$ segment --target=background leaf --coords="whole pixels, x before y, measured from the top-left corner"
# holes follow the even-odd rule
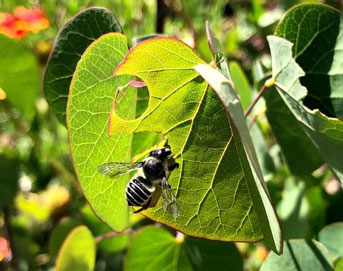
[[[173,270],[178,271],[187,270],[206,271],[211,269],[220,271],[225,270],[230,266],[230,270],[234,271],[243,270],[243,266],[242,259],[235,245],[231,243],[205,240],[189,237],[185,237],[180,233],[175,237],[168,231],[162,227],[148,226],[135,234],[129,247],[128,254],[126,259],[125,268],[126,271],[135,270],[162,270],[169,271]],[[145,249],[149,246],[149,250]]]
[[[233,61],[229,63],[229,66],[232,79],[237,91],[240,98],[241,103],[244,110],[248,108],[248,107],[251,103],[252,96],[251,93],[251,88],[248,80],[244,72],[240,66],[238,62]]]
[[[273,76],[276,80],[276,85],[278,92],[293,114],[302,125],[303,128],[316,146],[324,160],[328,163],[341,182],[343,182],[343,165],[340,160],[341,155],[343,151],[343,122],[337,119],[327,117],[317,110],[311,111],[300,102],[306,95],[306,88],[300,85],[299,77],[305,74],[292,58],[291,43],[281,38],[269,36],[268,40],[271,51],[273,67]]]
[[[294,46],[292,50],[293,56],[304,71],[306,75],[301,78],[301,84],[307,88],[308,92],[307,96],[304,101],[304,105],[311,109],[318,109],[327,116],[332,117],[343,118],[343,72],[342,68],[343,62],[342,54],[343,50],[342,42],[343,36],[343,16],[339,11],[327,6],[319,4],[303,4],[295,7],[286,13],[276,30],[276,35],[290,41]]]
[[[31,121],[35,113],[35,102],[40,90],[40,68],[35,56],[23,43],[2,35],[0,35],[0,86],[6,94],[6,99],[16,108],[21,112],[23,119]]]
[[[146,271],[161,270],[168,271],[175,270],[189,271],[193,269],[182,245],[182,243],[177,241],[166,229],[149,226],[136,233],[131,242],[129,247],[125,265],[125,271],[134,271],[139,270]]]
[[[2,154],[0,154],[0,166],[1,178],[0,201],[0,208],[1,208],[10,204],[13,203],[19,187],[18,183],[19,175],[19,162],[17,159],[9,158],[6,156]]]
[[[129,74],[139,77],[146,83],[150,94],[149,106],[142,116],[134,120],[125,120],[119,117],[116,112],[112,110],[110,132],[115,136],[124,133],[130,133],[150,131],[163,133],[171,147],[180,168],[171,174],[170,183],[175,192],[180,205],[181,215],[176,219],[163,210],[159,202],[155,208],[150,208],[146,213],[148,217],[171,226],[189,235],[222,240],[242,240],[256,241],[262,238],[259,222],[247,186],[247,179],[251,176],[246,176],[237,154],[240,150],[236,150],[236,139],[232,132],[224,109],[215,94],[193,68],[195,65],[203,62],[192,49],[180,41],[172,38],[154,38],[138,44],[130,50],[125,59],[116,70],[116,75]]]
[[[318,239],[318,240],[326,246],[331,256],[336,259],[342,257],[343,257],[343,223],[336,223],[329,225],[322,229],[319,234]]]
[[[52,258],[56,257],[65,239],[72,230],[81,224],[78,220],[71,218],[64,218],[53,230],[50,236],[49,241],[49,254]]]
[[[115,161],[129,161],[131,157],[131,135],[119,135],[108,137],[108,122],[110,110],[113,104],[117,88],[126,84],[129,78],[124,76],[112,78],[113,70],[123,58],[127,50],[127,42],[125,37],[118,33],[111,33],[103,36],[93,43],[83,55],[76,69],[71,86],[67,111],[69,115],[67,119],[71,149],[75,169],[82,188],[85,195],[95,213],[113,229],[117,231],[123,230],[128,224],[128,214],[124,191],[129,175],[124,176],[112,180],[101,175],[97,171],[98,166],[106,162]],[[121,102],[121,111],[130,117],[135,117],[135,109],[130,102]]]
[[[203,271],[212,270],[225,271],[229,269],[233,271],[243,270],[243,263],[242,258],[237,249],[235,244],[226,242],[212,241],[207,240],[198,238],[186,237],[184,245],[185,245],[187,254],[188,255],[193,266],[195,271]]]
[[[279,256],[272,252],[270,252],[267,258],[262,265],[260,270],[263,271],[286,271],[311,270],[323,270],[327,271],[332,270],[332,265],[327,251],[325,247],[320,243],[314,240],[312,241],[306,241],[302,239],[296,240],[290,240],[285,242],[284,249],[284,253],[280,256]]]
[[[266,114],[272,130],[275,137],[280,146],[286,162],[291,172],[298,175],[307,174],[312,172],[320,166],[323,162],[323,161],[319,154],[317,149],[312,142],[301,126],[301,125],[296,118],[288,108],[274,87],[271,87],[264,93],[263,97],[265,98],[267,110]],[[301,149],[301,152],[297,151]]]
[[[63,27],[56,38],[55,45],[48,62],[44,77],[44,90],[48,101],[59,121],[66,124],[66,112],[67,100],[69,89],[76,66],[82,55],[88,46],[95,40],[104,34],[111,32],[122,32],[121,27],[115,15],[108,10],[103,8],[90,8],[84,10],[68,21]]]
[[[84,226],[80,226],[71,231],[70,233],[63,243],[58,255],[56,262],[56,271],[64,271],[68,270],[81,271],[90,271],[94,270],[95,262],[96,250],[94,238],[88,228]]]

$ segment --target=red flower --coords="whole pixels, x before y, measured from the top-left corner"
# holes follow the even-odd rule
[[[44,15],[41,9],[39,8],[28,9],[22,6],[17,6],[13,12],[13,15],[8,13],[0,13],[0,34],[3,34],[12,38],[20,39],[24,37],[27,33],[36,33],[40,31],[49,27],[49,21]]]

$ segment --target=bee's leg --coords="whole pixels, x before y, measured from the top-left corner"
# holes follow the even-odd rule
[[[134,213],[138,213],[142,211],[147,209],[147,207],[148,209],[151,203],[152,199],[153,198],[150,198],[147,203],[143,206],[141,206],[143,207],[133,212]]]
[[[179,168],[179,164],[177,163],[175,163],[168,168],[169,171],[173,171],[174,169]]]

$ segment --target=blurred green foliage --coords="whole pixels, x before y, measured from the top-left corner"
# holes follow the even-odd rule
[[[179,38],[194,47],[204,60],[211,62],[205,31],[205,20],[209,21],[221,44],[228,59],[236,61],[231,63],[233,77],[246,107],[259,89],[258,83],[270,69],[271,63],[266,37],[274,32],[276,25],[287,9],[297,4],[311,1],[287,0],[278,1],[264,0],[241,1],[171,0],[158,1],[152,0],[58,0],[10,0],[0,0],[0,12],[11,12],[16,6],[41,7],[51,24],[49,28],[38,33],[28,35],[23,40],[15,41],[1,36],[0,41],[5,40],[9,51],[18,48],[0,69],[0,83],[10,80],[29,88],[21,76],[18,80],[10,76],[17,72],[24,73],[34,84],[33,96],[18,95],[20,102],[31,103],[23,108],[9,97],[0,101],[0,209],[0,235],[15,244],[12,253],[12,262],[21,270],[53,270],[58,252],[65,239],[77,225],[86,225],[90,231],[84,234],[88,240],[108,234],[112,231],[96,217],[84,199],[73,170],[66,128],[58,122],[38,85],[41,80],[53,42],[59,30],[67,20],[86,7],[97,6],[108,8],[116,15],[131,46],[135,37],[153,34],[158,31]],[[273,204],[276,208],[284,229],[285,239],[296,238],[315,238],[319,235],[318,241],[335,239],[332,234],[342,234],[341,223],[335,229],[322,227],[343,220],[343,194],[339,183],[325,165],[306,175],[300,173],[294,176],[286,164],[288,158],[282,153],[265,114],[265,105],[262,101],[253,109],[258,119],[251,133],[258,143],[257,150],[267,184]],[[131,253],[134,249],[128,234],[97,241],[95,270],[123,270],[125,256],[128,246]],[[260,244],[235,244],[242,258],[245,270],[258,270],[269,252]],[[205,248],[197,249],[196,241],[190,241],[183,252],[203,260],[200,253],[208,253]],[[341,249],[334,247],[329,251],[335,259],[336,269],[343,265]],[[133,216],[130,223],[136,228],[153,223],[149,220]],[[297,249],[319,247],[316,243],[298,245],[290,241],[288,249]],[[328,0],[321,1],[342,11],[342,1]],[[2,260],[0,250],[0,270],[12,270],[11,262]],[[25,56],[25,70],[15,64],[23,60]],[[141,147],[138,136],[134,142],[135,150]],[[274,259],[272,254],[265,265],[265,271]],[[160,229],[170,239],[175,232],[170,233]],[[0,85],[0,94],[7,91],[5,86]],[[242,270],[241,264],[236,262],[237,270]],[[142,101],[146,101],[147,93],[143,94]],[[237,257],[233,244],[231,249]],[[140,153],[133,150],[132,156]],[[151,146],[157,139],[151,139]],[[192,266],[190,261],[184,266]],[[132,267],[125,265],[126,271]],[[179,245],[172,239],[174,246]]]

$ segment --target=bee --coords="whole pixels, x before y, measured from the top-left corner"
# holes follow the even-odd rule
[[[168,182],[169,176],[172,171],[179,167],[179,164],[175,162],[171,150],[171,148],[167,143],[164,147],[152,150],[142,162],[129,163],[119,162],[111,162],[102,164],[98,168],[98,172],[103,175],[115,178],[137,169],[137,172],[134,176],[128,183],[126,187],[126,199],[128,206],[137,206],[141,208],[133,212],[138,213],[142,211],[155,206],[162,193],[162,203],[163,209],[171,213],[173,217],[177,218],[180,214],[178,204],[175,196]]]

